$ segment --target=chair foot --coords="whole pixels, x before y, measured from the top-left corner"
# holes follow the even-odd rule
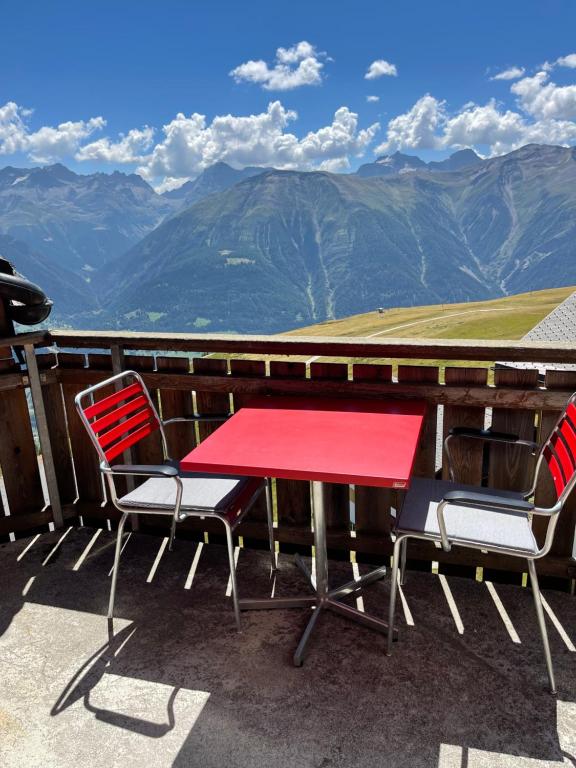
[[[125,524],[128,517],[128,513],[123,513],[118,526],[115,550],[115,553],[112,577],[107,618],[111,622],[113,618],[115,598],[118,576],[120,558],[122,546],[122,540]]]
[[[171,525],[170,535],[168,547],[169,551],[173,551],[175,538],[176,536],[176,526],[177,522],[175,518],[173,518]]]
[[[403,586],[405,585],[406,577],[406,569],[407,551],[407,547],[408,539],[406,538],[402,540],[400,559],[400,585]]]
[[[537,618],[541,635],[550,686],[550,691],[554,696],[557,691],[556,687],[551,654],[543,609],[542,602],[534,560],[528,560],[528,566]]]
[[[398,585],[398,578],[401,555],[401,549],[406,539],[397,538],[394,545],[393,556],[393,564],[391,578],[388,626],[388,634],[386,650],[386,655],[389,656],[392,654],[392,647],[394,635],[394,628],[395,608]]]
[[[236,576],[234,556],[234,549],[232,531],[229,525],[225,523],[226,536],[229,562],[232,597],[236,624],[238,632],[241,632],[241,623],[240,610],[238,596]]]
[[[273,574],[278,570],[277,567],[275,552],[275,545],[273,523],[273,510],[272,493],[271,480],[266,477],[265,486],[266,504],[270,554],[271,562],[271,573]]]

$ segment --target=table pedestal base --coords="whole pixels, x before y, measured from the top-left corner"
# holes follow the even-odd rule
[[[312,505],[314,524],[316,584],[311,574],[299,555],[295,559],[297,565],[306,578],[315,594],[305,596],[245,599],[239,599],[240,610],[260,610],[298,608],[313,608],[314,610],[294,654],[293,659],[295,666],[302,666],[307,644],[322,612],[328,610],[376,631],[387,634],[389,626],[386,622],[357,610],[341,602],[341,598],[359,592],[367,585],[383,577],[387,571],[385,565],[359,578],[332,590],[328,589],[328,563],[327,559],[323,483],[319,481],[312,481]],[[394,630],[394,639],[398,631]]]

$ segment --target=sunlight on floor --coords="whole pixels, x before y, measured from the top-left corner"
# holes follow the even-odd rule
[[[488,751],[448,744],[441,744],[437,768],[548,768],[552,765],[564,766],[570,768],[574,766],[574,756],[576,752],[576,702],[557,701],[557,715],[558,733],[561,750],[566,753],[562,761],[552,763],[548,760],[542,760],[521,756]]]

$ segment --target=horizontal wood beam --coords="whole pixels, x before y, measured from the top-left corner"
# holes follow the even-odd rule
[[[38,345],[50,345],[51,341],[50,333],[46,330],[39,330],[0,338],[0,347],[9,346]]]
[[[576,363],[576,345],[572,343],[511,341],[493,340],[427,339],[405,339],[401,338],[371,339],[364,337],[323,337],[279,335],[260,336],[252,335],[121,332],[113,331],[76,331],[54,330],[50,335],[52,341],[61,347],[80,348],[108,348],[112,345],[122,345],[128,350],[144,350],[275,355],[313,355],[332,357],[386,359],[390,358],[551,363]]]
[[[150,388],[262,395],[281,395],[382,397],[387,396],[402,399],[422,398],[433,404],[530,409],[561,410],[573,392],[568,390],[550,390],[539,388],[533,390],[487,386],[454,386],[366,381],[273,378],[269,377],[211,376],[188,374],[155,372],[141,374]],[[79,390],[95,383],[110,375],[110,371],[99,371],[95,369],[77,369],[59,368],[57,373],[61,381],[76,384]]]
[[[19,373],[10,373],[6,374],[0,374],[0,391],[6,390],[10,390],[22,388],[27,382],[27,377],[26,377]]]
[[[0,516],[0,535],[5,535],[11,533],[24,533],[32,529],[54,522],[52,511],[50,507],[45,509],[16,515],[4,516]],[[79,515],[78,508],[74,505],[69,505],[63,509],[63,515],[65,520],[71,520]]]

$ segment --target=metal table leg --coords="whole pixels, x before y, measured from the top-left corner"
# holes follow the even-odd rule
[[[359,591],[369,584],[383,577],[387,568],[381,567],[365,575],[361,579],[349,582],[333,590],[329,590],[324,495],[324,482],[312,480],[311,487],[312,509],[314,524],[315,573],[316,581],[315,585],[308,569],[300,557],[296,555],[296,564],[303,573],[314,591],[315,595],[280,598],[246,599],[239,600],[241,610],[308,607],[314,607],[313,612],[294,654],[294,665],[301,666],[304,659],[308,642],[323,611],[330,610],[337,614],[362,625],[387,635],[388,624],[380,619],[368,615],[340,602],[341,598]],[[398,631],[394,630],[394,639]]]

